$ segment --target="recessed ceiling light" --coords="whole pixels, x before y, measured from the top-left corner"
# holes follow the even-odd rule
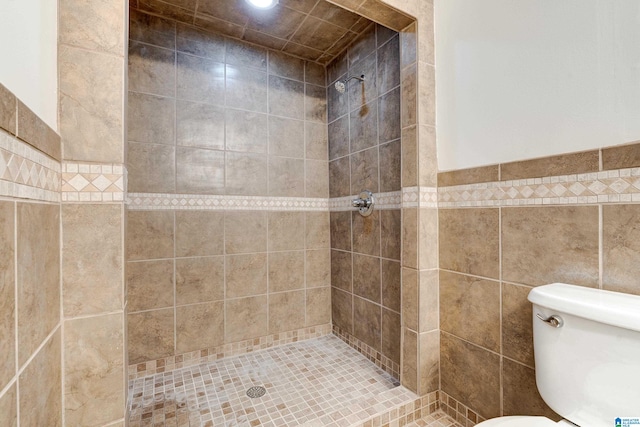
[[[247,0],[248,3],[253,6],[260,9],[270,9],[274,7],[278,4],[278,0]]]

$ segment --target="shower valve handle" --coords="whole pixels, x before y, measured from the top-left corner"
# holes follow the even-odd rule
[[[357,199],[352,199],[352,206],[358,208],[359,213],[363,216],[369,216],[373,211],[374,203],[375,203],[372,192],[368,190],[364,190],[364,191],[360,193]]]

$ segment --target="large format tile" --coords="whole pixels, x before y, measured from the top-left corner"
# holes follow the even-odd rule
[[[176,310],[176,353],[179,354],[192,351],[220,346],[224,343],[224,302],[220,301],[177,307]]]
[[[269,333],[274,334],[303,328],[305,324],[306,300],[306,296],[305,291],[293,291],[273,294],[269,295]]]
[[[123,313],[69,320],[65,321],[64,346],[65,370],[64,392],[65,396],[65,420],[68,425],[99,426],[124,417],[125,394],[122,388],[122,380],[125,375],[124,334]]]
[[[380,221],[381,211],[374,211],[369,217],[363,217],[357,212],[351,212],[353,249],[354,252],[375,256],[380,256]]]
[[[485,418],[490,418],[500,416],[500,356],[454,337],[446,333],[442,333],[440,342],[441,384],[442,390],[458,401],[462,402],[475,409]]]
[[[261,153],[267,153],[268,139],[268,115],[260,113],[227,109],[226,112],[226,149],[233,151]]]
[[[300,233],[304,229],[305,213],[301,212],[268,212],[268,243],[269,251],[278,251],[304,249],[305,245]]]
[[[380,306],[364,299],[354,296],[353,301],[353,317],[358,320],[354,322],[354,327],[353,334],[359,339],[379,352],[381,349],[381,319],[382,311]]]
[[[175,163],[175,147],[166,145],[141,143],[129,141],[127,151],[127,191],[132,192],[174,193],[176,188]]]
[[[177,58],[176,85],[176,95],[178,99],[215,104],[220,105],[224,99],[225,89],[225,71],[224,64],[204,58],[178,53]]]
[[[59,25],[59,43],[71,45],[90,50],[96,50],[122,56],[124,53],[124,40],[126,33],[123,18],[125,14],[124,7],[126,3],[84,0],[80,1],[64,0],[59,3],[59,15],[58,19]]]
[[[513,285],[506,283],[502,283],[502,352],[504,356],[508,357],[532,367],[534,366],[533,340],[532,305],[527,299],[531,288],[524,286]]]
[[[305,251],[290,251],[288,252],[273,252],[268,255],[269,270],[268,274],[269,278],[269,293],[289,291],[304,288],[305,284]]]
[[[225,298],[235,298],[266,294],[268,289],[268,274],[267,255],[263,253],[257,254],[226,256],[225,279],[226,289]]]
[[[233,195],[250,195],[255,196],[267,194],[268,184],[268,176],[267,172],[268,168],[267,157],[265,154],[255,153],[243,153],[227,152],[225,165],[226,173],[226,194]]]
[[[0,202],[0,251],[3,255],[0,259],[0,346],[3,350],[0,354],[0,388],[4,388],[13,377],[16,371],[15,358],[15,312],[16,308],[15,293],[15,270],[14,266],[15,254],[14,229],[15,229],[14,204],[10,202]]]
[[[127,211],[127,260],[137,260],[167,258],[172,258],[174,255],[174,213],[170,211]]]
[[[332,323],[351,334],[353,333],[353,297],[351,293],[345,292],[332,286],[331,291]]]
[[[231,343],[248,339],[256,338],[267,335],[268,331],[268,309],[267,296],[258,296],[252,297],[227,300],[225,303],[225,317],[226,321],[225,336],[225,343]]]
[[[46,426],[57,427],[62,426],[62,392],[61,353],[62,346],[60,330],[57,330],[48,340],[21,373],[18,380],[19,396],[19,417],[21,426]]]
[[[501,347],[500,342],[500,283],[468,276],[442,271],[440,275],[440,326],[442,330],[493,351],[499,352]]]
[[[221,151],[187,147],[176,147],[176,192],[180,193],[195,194],[223,194],[225,190],[225,159],[224,152]]]
[[[331,271],[332,269],[331,254],[330,250],[326,249],[320,250],[307,250],[305,263],[306,269],[306,274],[305,283],[307,288],[326,287],[331,286]]]
[[[331,322],[331,287],[320,288],[308,289],[306,292],[306,319],[305,324],[307,327],[312,326],[326,324]]]
[[[175,99],[133,92],[128,92],[128,118],[127,127],[128,139],[131,141],[162,144],[173,145],[175,142],[175,132],[174,119],[176,112]],[[178,113],[186,107],[182,106],[178,109]]]
[[[111,163],[122,163],[124,159],[123,140],[123,106],[124,86],[123,78],[124,58],[61,45],[58,56],[60,104],[59,118],[60,122],[60,133],[64,148],[64,157],[68,160],[81,160]],[[131,44],[131,63],[144,62],[137,44]],[[146,81],[144,77],[130,71],[130,83],[141,80]],[[145,84],[140,83],[141,89],[146,89]],[[139,63],[141,70],[144,65]]]
[[[473,209],[444,209],[439,211],[439,235],[440,267],[449,270],[492,278],[499,278],[499,209],[475,208]]]
[[[536,386],[535,371],[531,368],[524,366],[503,357],[502,363],[503,391],[503,415],[508,416],[525,414],[530,415],[544,416],[557,421],[561,419],[555,412],[548,407],[541,397]]]
[[[128,78],[129,90],[133,91],[170,97],[174,97],[176,92],[176,80],[175,51],[145,44],[137,42],[129,42],[129,53]]]
[[[604,205],[603,210],[603,244],[603,253],[602,280],[604,289],[640,295],[640,285],[636,279],[635,267],[640,259],[640,230],[638,226],[640,218],[640,205]]]
[[[263,252],[267,250],[267,213],[263,212],[234,212],[233,211],[225,213],[225,249],[227,254],[249,253],[256,252]]]
[[[176,144],[182,146],[198,147],[211,149],[222,150],[225,148],[225,112],[222,107],[206,104],[178,100],[176,110],[177,114],[176,119]]]
[[[353,293],[367,299],[379,304],[381,300],[380,258],[357,254],[353,254]]]
[[[153,261],[129,262],[126,269],[127,275],[127,306],[128,312],[132,312],[171,307],[174,303],[174,260],[160,260]]]
[[[598,206],[564,206],[560,207],[502,208],[502,280],[535,286],[557,282],[561,282],[584,286],[594,287],[598,285],[599,275],[598,271],[599,219]]]
[[[191,304],[202,302],[215,301],[224,299],[224,257],[219,256],[215,257],[210,257],[179,259],[175,260],[176,282],[175,297],[176,305]]]
[[[60,206],[31,203],[17,203],[17,233],[18,237],[16,252],[17,267],[18,345],[18,365],[23,365],[60,321]]]
[[[175,216],[175,253],[176,257],[204,256],[221,255],[224,253],[224,213],[213,211],[176,211]]]
[[[124,289],[122,285],[123,261],[123,243],[122,239],[124,223],[123,208],[119,205],[64,204],[62,208],[62,261],[63,305],[65,317],[70,317],[111,312],[124,309]]]
[[[17,427],[18,423],[17,412],[18,414],[17,405],[17,384],[13,384],[5,393],[0,399],[0,413],[3,414],[3,419],[7,427]]]
[[[174,308],[165,309],[128,314],[127,319],[127,336],[128,358],[130,364],[134,364],[138,363],[162,358],[170,356],[174,354]]]

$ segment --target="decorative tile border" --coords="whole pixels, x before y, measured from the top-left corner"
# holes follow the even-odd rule
[[[333,333],[350,346],[368,358],[373,363],[398,380],[400,377],[400,366],[396,363],[368,345],[352,335],[333,324]]]
[[[411,207],[426,208],[438,208],[438,189],[435,187],[407,187],[402,189],[402,207],[405,208]]]
[[[0,130],[0,196],[20,198],[51,202],[60,202],[60,163],[27,144]]]
[[[374,208],[379,210],[386,209],[400,209],[402,206],[402,199],[400,191],[393,191],[395,192],[378,193],[374,193],[374,201],[375,203]],[[355,209],[352,205],[352,201],[359,197],[356,195],[350,196],[329,199],[328,204],[330,211],[350,211]]]
[[[128,370],[128,380],[149,376],[158,373],[209,362],[232,356],[253,352],[284,344],[324,336],[331,333],[331,324],[326,324],[262,337],[219,346],[212,348],[195,351],[160,359],[129,365]]]
[[[189,210],[251,210],[274,211],[328,211],[329,200],[324,198],[265,197],[257,196],[206,195],[147,193],[127,193],[127,205],[130,210],[170,210],[174,209]]]
[[[92,164],[69,162],[62,162],[62,179],[61,194],[63,202],[120,202],[124,201],[125,190],[126,186],[126,169],[123,165],[115,164]]]
[[[640,202],[640,168],[629,168],[616,170],[530,179],[493,182],[445,187],[438,188],[439,208],[456,207],[503,206],[576,204],[619,203]]]
[[[440,406],[443,411],[458,422],[467,427],[471,427],[481,422],[486,421],[486,419],[482,417],[475,412],[444,392],[440,391]]]

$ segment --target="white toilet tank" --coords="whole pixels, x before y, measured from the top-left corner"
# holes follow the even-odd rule
[[[527,297],[533,304],[533,327],[537,386],[543,399],[553,410],[566,419],[582,427],[614,427],[616,418],[640,418],[640,296],[636,296],[558,283],[534,288]],[[545,319],[555,315],[561,317],[562,325],[557,327],[537,318],[538,313]]]

